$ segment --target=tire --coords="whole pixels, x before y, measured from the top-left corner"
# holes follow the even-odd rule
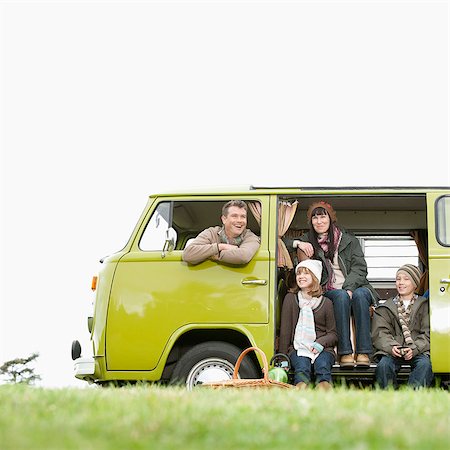
[[[207,381],[220,381],[232,378],[235,363],[241,353],[241,349],[234,345],[224,342],[214,341],[199,344],[193,347],[182,356],[176,365],[170,381],[171,384],[185,384],[188,390]],[[260,374],[250,358],[246,356],[240,365],[239,374],[239,378],[259,378]]]

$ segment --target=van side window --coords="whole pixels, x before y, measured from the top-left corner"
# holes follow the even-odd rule
[[[450,196],[444,196],[439,198],[436,202],[435,216],[436,224],[436,236],[437,240],[441,245],[446,246],[450,246]]]
[[[229,199],[210,201],[171,201],[161,202],[153,213],[144,231],[139,244],[140,249],[144,251],[162,251],[165,243],[168,230],[176,235],[175,250],[182,250],[190,240],[196,237],[200,232],[209,227],[218,226],[222,226],[221,217],[222,207]],[[250,228],[255,234],[260,235],[261,206],[259,202],[253,202],[247,201],[248,206],[247,221],[247,228]]]
[[[141,238],[139,245],[140,249],[146,251],[161,251],[164,246],[166,238],[166,233],[170,226],[171,204],[170,202],[161,202],[152,215]]]
[[[178,234],[178,238],[177,249],[184,249],[187,244],[201,232],[209,227],[222,226],[221,216],[222,214],[222,208],[231,198],[211,201],[199,201],[173,202],[172,226]],[[261,206],[259,202],[246,201],[248,206],[247,217],[247,228],[251,229],[256,235],[260,236]]]
[[[413,238],[409,236],[362,236],[358,238],[362,247],[367,265],[368,271],[368,279],[372,282],[383,282],[395,280],[397,268],[404,264],[408,264],[419,265],[418,249]]]

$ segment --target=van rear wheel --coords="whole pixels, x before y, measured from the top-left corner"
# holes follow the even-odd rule
[[[225,342],[213,341],[196,345],[183,355],[176,365],[171,378],[170,384],[185,384],[189,391],[193,388],[206,382],[213,382],[231,379],[233,374],[235,364],[242,351],[237,346]],[[239,374],[240,378],[259,378],[259,372],[251,360],[252,359],[246,357],[242,362],[239,369]]]

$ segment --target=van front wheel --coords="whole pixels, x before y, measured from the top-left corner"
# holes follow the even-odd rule
[[[185,384],[189,390],[198,385],[208,382],[213,382],[231,379],[233,374],[235,364],[241,352],[239,348],[234,345],[224,342],[215,341],[211,342],[207,342],[197,345],[192,348],[182,356],[176,365],[171,378],[171,384]],[[245,357],[240,366],[239,373],[240,378],[257,378],[261,376],[249,357]]]

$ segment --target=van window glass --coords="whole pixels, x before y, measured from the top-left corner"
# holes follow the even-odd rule
[[[162,251],[166,238],[166,231],[170,228],[176,233],[176,241],[175,250],[180,250],[184,249],[191,239],[195,238],[200,232],[209,227],[218,226],[222,225],[221,219],[222,209],[223,205],[228,202],[228,198],[224,200],[192,201],[183,201],[163,202],[158,205],[149,221],[140,241],[139,246],[142,251]],[[259,202],[246,201],[248,206],[247,217],[247,228],[251,229],[255,234],[260,235],[261,206]]]
[[[450,246],[450,196],[443,196],[438,199],[436,203],[436,215],[435,213],[436,221],[436,236],[439,243],[444,246]]]
[[[359,238],[364,254],[368,270],[368,277],[369,281],[390,281],[395,280],[396,272],[401,265],[408,264],[419,265],[419,260],[418,249],[414,239],[408,236],[364,236]]]
[[[166,238],[166,233],[170,226],[171,202],[161,202],[152,215],[143,234],[139,244],[140,248],[145,251],[160,251],[163,249]]]

